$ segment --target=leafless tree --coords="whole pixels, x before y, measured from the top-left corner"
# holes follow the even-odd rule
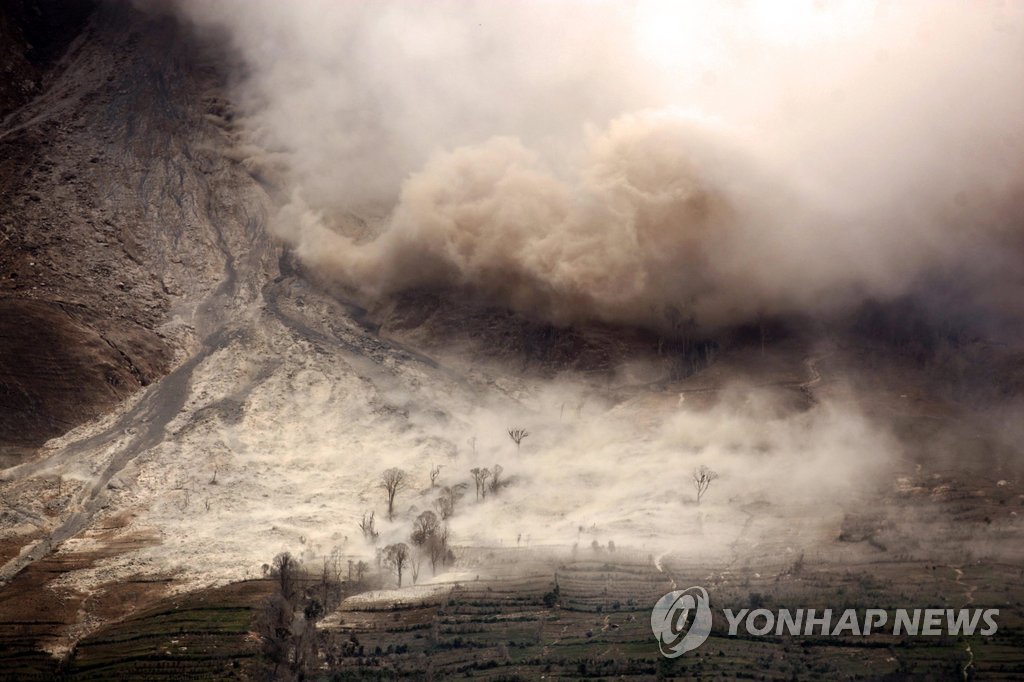
[[[504,483],[500,478],[504,468],[499,464],[495,464],[491,474],[491,480],[489,486],[491,492],[496,494]]]
[[[460,483],[453,486],[446,486],[441,489],[441,494],[434,503],[437,508],[442,520],[446,520],[454,515],[457,503],[462,498],[467,487],[466,483]]]
[[[365,512],[360,523],[360,527],[364,538],[373,543],[378,538],[379,534],[375,529],[375,512],[371,511],[367,514]]]
[[[430,511],[424,511],[415,519],[410,539],[413,544],[421,547],[425,545],[433,535],[439,531],[441,525],[437,515]]]
[[[430,472],[430,484],[432,489],[436,487],[436,480],[438,476],[443,465],[432,465]]]
[[[291,626],[294,621],[294,606],[279,593],[274,593],[262,602],[253,619],[253,626],[260,639],[262,654],[266,661],[266,669],[264,673],[268,679],[290,679],[281,674],[289,671],[289,662],[292,655]]]
[[[436,571],[438,563],[444,564],[448,559],[451,554],[449,546],[449,530],[446,525],[440,527],[430,536],[425,545],[431,562],[432,573],[436,574]]]
[[[334,581],[340,583],[342,582],[342,576],[343,554],[341,548],[334,548],[331,553],[329,559]],[[351,560],[348,560],[348,579],[351,580]]]
[[[692,479],[697,495],[697,502],[699,505],[703,496],[709,487],[712,481],[718,478],[718,474],[714,471],[705,465],[701,465],[692,472]]]
[[[443,524],[433,512],[425,511],[416,518],[410,540],[418,550],[426,553],[430,558],[432,570],[435,574],[438,562],[444,563],[449,552],[449,547],[448,543],[449,533],[447,526]]]
[[[388,519],[393,521],[394,509],[394,502],[397,492],[407,487],[408,483],[408,477],[404,470],[396,468],[389,468],[382,473],[379,486],[386,491],[386,495],[388,514]]]
[[[265,572],[277,580],[277,589],[263,602],[254,617],[254,629],[260,637],[263,656],[260,664],[267,679],[282,680],[306,679],[320,659],[321,641],[315,623],[340,601],[342,594],[341,583],[330,578],[331,568],[328,561],[324,562],[319,583],[311,576],[293,556],[286,552],[276,556],[271,565],[264,565]]]
[[[486,496],[486,483],[491,474],[490,470],[486,468],[476,467],[470,470],[474,479],[476,487],[476,498],[479,502],[481,498]]]
[[[414,552],[409,561],[410,570],[414,586],[416,585],[419,577],[422,558],[420,554]]]
[[[383,552],[383,561],[397,572],[398,586],[402,586],[403,571],[409,559],[410,554],[408,545],[404,543],[398,543],[386,546]]]
[[[277,578],[279,585],[279,591],[284,598],[290,601],[294,596],[295,589],[294,585],[300,566],[297,560],[288,552],[284,552],[274,557],[271,570],[273,575]]]
[[[530,435],[525,429],[517,428],[508,428],[508,434],[517,447],[517,454],[519,453],[522,441]]]

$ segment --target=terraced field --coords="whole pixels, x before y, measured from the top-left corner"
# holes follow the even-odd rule
[[[223,588],[203,591],[166,599],[125,619],[105,627],[80,641],[62,661],[32,647],[36,641],[31,628],[46,628],[47,623],[40,621],[25,626],[25,647],[19,650],[11,637],[5,638],[6,651],[1,654],[0,679],[21,680],[121,680],[252,679],[257,646],[255,640],[249,635],[254,609],[272,589],[272,581],[255,580],[231,584]]]
[[[755,568],[687,563],[675,556],[654,557],[628,551],[561,553],[555,550],[463,549],[458,561],[459,581],[381,592],[356,593],[354,583],[342,585],[349,598],[319,623],[319,660],[311,679],[446,679],[468,677],[494,680],[719,678],[734,679],[1020,679],[1024,672],[1024,607],[1014,594],[1021,579],[1021,567],[995,563],[955,566],[901,561],[861,563],[779,563],[766,561]],[[148,606],[81,639],[61,661],[39,648],[49,627],[45,608],[32,623],[6,623],[0,680],[103,680],[264,679],[268,669],[253,622],[263,600],[275,590],[275,580],[254,580],[158,600]],[[860,608],[960,608],[1000,608],[998,633],[991,637],[967,636],[776,637],[730,636],[722,608]],[[672,661],[661,657],[649,626],[650,607],[665,591],[692,585],[703,585],[711,596],[714,619],[712,635],[700,648]],[[361,588],[381,585],[376,575]]]
[[[959,584],[952,567],[903,563],[806,567],[762,566],[758,572],[735,572],[724,566],[712,570],[664,561],[660,572],[646,557],[608,554],[595,560],[515,562],[504,556],[507,574],[467,580],[429,598],[407,601],[348,602],[322,625],[328,631],[327,664],[330,679],[446,679],[463,676],[497,680],[607,678],[632,679],[724,677],[728,679],[901,679],[911,675],[931,679],[1018,679],[1024,672],[1024,626],[1020,604],[1012,600],[1020,569],[1009,565],[966,568]],[[974,607],[1000,607],[999,633],[992,637],[789,637],[730,637],[720,608],[780,607],[833,608],[959,607],[964,602],[963,581],[970,581]],[[715,615],[713,634],[700,648],[672,661],[661,657],[649,626],[651,604],[674,585],[700,584],[709,590]],[[526,567],[530,572],[514,578],[512,573]]]

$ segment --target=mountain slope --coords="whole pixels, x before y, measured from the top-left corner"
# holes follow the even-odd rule
[[[38,97],[12,113],[0,129],[0,302],[0,440],[11,464],[47,439],[108,410],[119,401],[157,379],[193,352],[209,329],[201,309],[217,297],[216,307],[253,299],[258,281],[274,271],[277,255],[264,234],[265,194],[240,165],[224,156],[237,137],[221,94],[224,86],[224,55],[195,39],[168,17],[146,17],[124,5],[102,5],[62,58],[43,75],[44,89]]]

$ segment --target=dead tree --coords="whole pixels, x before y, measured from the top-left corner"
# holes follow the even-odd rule
[[[409,559],[409,547],[404,543],[395,543],[384,548],[383,559],[386,564],[395,570],[397,574],[398,586],[402,586],[403,571]]]
[[[709,487],[712,481],[718,478],[718,474],[704,464],[693,470],[692,479],[697,495],[697,504],[699,505],[704,494]]]
[[[443,465],[435,465],[431,467],[430,474],[430,483],[431,489],[436,488],[436,480],[438,476]]]
[[[496,494],[503,484],[500,478],[504,468],[499,464],[495,464],[491,474],[491,480],[489,486],[491,492]]]
[[[414,545],[420,547],[424,546],[433,535],[439,531],[441,525],[437,515],[430,511],[424,511],[415,519],[410,539]]]
[[[454,515],[458,501],[462,498],[467,487],[466,483],[460,483],[453,486],[446,486],[442,488],[441,494],[434,503],[442,520],[446,520]]]
[[[373,543],[378,538],[379,534],[375,529],[375,512],[372,511],[367,514],[365,512],[360,523],[360,527],[364,538]]]
[[[275,556],[272,563],[271,574],[277,578],[279,587],[279,592],[285,599],[290,601],[294,597],[295,591],[295,584],[298,572],[300,571],[300,565],[288,551]]]
[[[445,525],[439,527],[429,538],[425,545],[431,562],[432,573],[436,575],[436,571],[438,563],[444,565],[452,554],[449,545],[449,528]]]
[[[486,468],[476,467],[470,470],[475,482],[476,488],[476,499],[479,500],[486,496],[486,483],[491,474],[490,470]]]
[[[265,661],[266,670],[264,672],[267,679],[281,679],[282,668],[287,671],[293,654],[293,648],[291,627],[295,619],[293,604],[276,591],[264,600],[256,611],[253,620],[253,629],[259,635],[262,657]]]
[[[530,435],[525,429],[517,428],[508,428],[508,434],[517,447],[517,455],[520,451],[522,441]]]
[[[379,486],[386,491],[386,496],[388,515],[388,519],[393,521],[394,509],[394,502],[397,492],[407,487],[408,483],[406,471],[396,468],[389,468],[382,473]]]
[[[414,586],[417,584],[419,576],[422,559],[419,554],[414,553],[412,557],[409,559],[409,563]]]

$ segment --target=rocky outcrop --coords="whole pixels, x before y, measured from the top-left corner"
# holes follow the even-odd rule
[[[41,90],[43,75],[80,31],[95,6],[94,0],[6,0],[0,6],[0,118],[27,102]]]
[[[0,13],[0,30],[21,40],[22,61],[4,56],[13,66],[6,83],[40,72],[32,100],[13,111],[0,128],[0,445],[9,465],[51,437],[110,409],[115,403],[169,371],[195,351],[219,308],[243,306],[257,296],[261,285],[276,272],[277,253],[265,235],[266,194],[238,162],[227,157],[239,138],[227,98],[225,65],[231,62],[214,46],[196,39],[170,17],[144,14],[126,4],[100,6],[73,38],[52,27],[48,34],[67,49],[62,55],[30,51],[21,13],[31,10],[17,4]],[[19,98],[3,95],[6,104]]]

